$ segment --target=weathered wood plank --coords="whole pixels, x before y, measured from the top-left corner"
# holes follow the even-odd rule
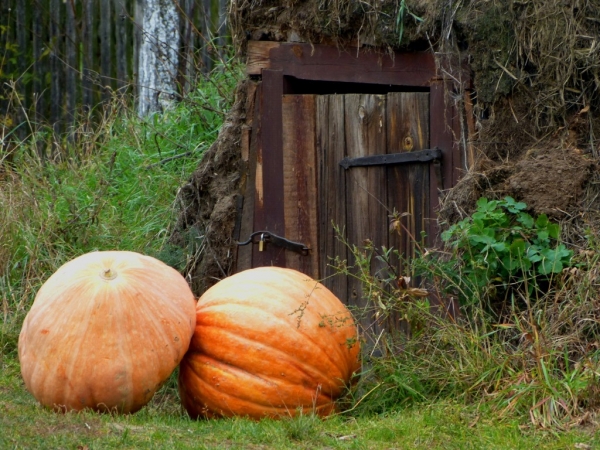
[[[431,147],[437,147],[441,149],[443,154],[442,181],[442,188],[446,189],[451,186],[453,175],[452,173],[454,165],[452,148],[453,144],[451,108],[447,108],[445,95],[447,87],[444,82],[440,80],[436,80],[431,84],[430,93],[430,111]]]
[[[289,251],[285,253],[285,262],[286,266],[300,271],[316,279],[320,278],[319,273],[318,258],[319,252],[317,236],[317,200],[317,174],[315,148],[315,96],[309,95],[284,95],[282,103],[283,143],[283,182],[285,238],[302,243],[311,250],[309,255],[303,255]]]
[[[262,73],[262,69],[270,69],[270,50],[277,47],[282,44],[277,42],[265,41],[249,41],[247,47],[247,55],[246,74],[250,76],[253,75],[259,75]]]
[[[70,133],[75,120],[78,91],[76,81],[76,76],[79,69],[77,48],[79,43],[77,39],[75,18],[76,14],[75,7],[75,3],[67,2],[64,4],[66,13],[65,18],[65,59],[66,63],[65,72],[66,87],[65,92],[66,99],[65,103],[66,109],[64,117]]]
[[[262,94],[260,98],[260,112],[262,116],[257,138],[258,143],[257,156],[256,185],[254,231],[267,230],[280,236],[284,236],[285,230],[283,208],[284,204],[283,193],[282,123],[283,76],[281,71],[269,70],[263,70]],[[253,252],[253,266],[285,266],[285,250],[271,245],[266,245],[263,252]]]
[[[387,168],[388,198],[389,208],[397,213],[400,220],[400,224],[392,224],[389,245],[400,251],[405,259],[415,257],[415,242],[421,242],[421,231],[427,231],[426,221],[429,216],[429,164],[416,164],[391,166]],[[410,93],[390,93],[387,97],[387,147],[389,151],[409,152],[428,148],[430,139],[429,122],[429,93]],[[398,275],[409,275],[406,268],[398,261]]]
[[[213,50],[210,36],[214,36],[212,25],[213,21],[211,0],[203,0],[202,2],[201,21],[202,25],[200,29],[202,38],[201,39],[201,49],[203,65],[203,68],[206,74],[212,69],[213,64],[211,52]]]
[[[241,160],[247,163],[249,161],[250,147],[250,143],[253,130],[255,129],[254,122],[257,113],[255,113],[257,89],[259,84],[255,82],[248,82],[247,87],[245,106],[245,115],[244,124],[242,127],[242,133],[240,146],[241,148]]]
[[[132,71],[134,75],[132,80],[135,85],[139,87],[139,76],[138,72],[139,62],[139,50],[143,41],[142,27],[143,17],[143,10],[144,0],[135,0],[134,9],[134,13],[133,18],[134,22],[133,41],[134,44],[133,49],[133,69]]]
[[[128,84],[135,73],[137,50],[140,40],[140,22],[134,25],[133,20],[141,20],[144,0],[95,0],[83,1],[37,0],[33,3],[14,0],[0,1],[0,21],[4,27],[4,42],[19,44],[15,59],[10,48],[5,56],[4,72],[15,75],[16,86],[23,107],[21,111],[13,107],[14,123],[23,123],[27,113],[32,125],[52,125],[57,132],[63,132],[70,127],[70,122],[78,109],[85,105],[91,110],[102,99],[109,100],[115,88],[122,88]],[[187,23],[187,50],[189,55],[195,58],[200,26],[205,17],[210,28],[201,38],[207,43],[204,50],[213,58],[223,50],[215,48],[216,19],[211,22],[218,3],[222,11],[227,2],[223,0],[210,0],[199,2],[185,0],[181,12],[186,8],[191,9],[191,21]],[[29,132],[25,126],[20,126],[14,136],[25,137]],[[9,100],[0,98],[0,109],[4,111],[9,107]],[[212,6],[207,15],[199,15],[204,3]],[[181,73],[191,73],[197,61],[190,61],[185,68],[192,69]],[[17,76],[28,71],[32,78]]]
[[[402,86],[428,86],[436,74],[435,60],[430,52],[396,53],[393,58],[388,53],[377,53],[371,50],[360,49],[344,50],[334,46],[291,43],[282,43],[268,51],[269,59],[267,63],[269,68],[283,70],[284,74],[302,79],[311,80],[363,83]],[[267,67],[264,62],[265,54],[264,49],[262,55],[253,57],[252,74],[257,74],[257,67]]]
[[[6,57],[7,53],[5,49],[4,42],[11,42],[15,31],[15,27],[10,27],[4,28],[6,25],[2,22],[11,20],[12,16],[12,12],[13,5],[11,1],[4,1],[0,3],[0,23],[2,26],[2,44],[3,50],[2,52],[3,56],[1,60],[2,62],[2,71],[8,73],[12,73],[12,65],[11,58]],[[0,124],[3,124],[4,115],[9,111],[7,111],[9,103],[7,95],[0,95]],[[5,143],[0,141],[0,160],[1,162],[4,156],[2,152],[4,151],[3,144]],[[5,90],[4,79],[0,88],[0,93],[4,94]],[[3,128],[0,128],[0,134]]]
[[[227,20],[228,14],[229,0],[218,0],[218,25],[216,30],[217,40],[217,47],[219,59],[223,62],[226,58],[225,53],[229,30],[228,31]]]
[[[338,237],[345,237],[346,215],[346,181],[344,171],[338,164],[345,156],[344,95],[317,96],[316,137],[316,144],[319,175],[319,224],[320,272],[322,283],[338,296],[347,305],[347,278],[337,273],[332,266],[336,257],[341,261],[347,261],[347,248]],[[336,236],[337,227],[343,236]]]
[[[115,22],[115,51],[116,73],[116,88],[120,89],[129,84],[127,42],[131,42],[128,38],[126,25],[129,17],[125,5],[124,0],[112,0],[113,2],[112,8]]]
[[[46,100],[46,96],[42,94],[46,87],[43,81],[46,71],[46,60],[42,58],[42,53],[45,41],[44,30],[44,26],[41,8],[34,8],[32,24],[32,34],[34,62],[33,69],[34,74],[33,79],[33,99],[35,124],[41,123],[45,114]],[[38,146],[38,153],[40,157],[45,157],[45,148],[39,141]]]
[[[30,24],[31,8],[26,8],[25,2],[18,1],[13,3],[13,14],[15,14],[16,41],[18,45],[19,53],[19,57],[17,60],[17,66],[19,78],[15,77],[16,87],[20,95],[20,106],[14,113],[15,123],[22,123],[26,122],[26,112],[29,111],[32,105],[31,85],[22,81],[21,75],[27,73],[30,69],[29,65],[32,61],[25,55],[29,55],[30,47],[29,47],[31,28]],[[19,139],[24,140],[31,131],[28,127],[22,126],[13,131]],[[0,101],[0,115],[6,112],[6,98]],[[5,70],[8,61],[4,58]],[[0,144],[0,152],[2,148]],[[9,37],[8,42],[11,42]]]
[[[262,88],[260,84],[251,83],[249,86],[246,105],[245,131],[242,131],[242,162],[243,166],[242,175],[242,192],[244,192],[244,197],[239,240],[244,241],[249,237],[254,230],[254,213],[256,189],[257,153],[257,130],[259,129],[261,117],[258,110],[260,102],[256,100],[261,97],[261,90]],[[244,246],[238,246],[235,271],[236,272],[252,268],[252,256],[254,249],[252,244]],[[245,140],[243,136],[247,136]]]
[[[108,101],[110,100],[114,86],[114,79],[112,59],[113,48],[112,37],[112,23],[113,19],[112,12],[112,5],[110,1],[104,1],[101,8],[100,21],[99,29],[101,46],[100,47],[100,61],[101,71],[100,69],[103,90],[102,95],[103,100]]]
[[[62,2],[59,0],[51,0],[51,5],[49,29],[49,34],[53,39],[54,37],[50,57],[50,68],[52,75],[51,88],[50,111],[51,118],[54,131],[57,135],[61,133],[62,129],[62,110],[63,88],[64,84],[60,82],[62,81],[64,74],[63,66],[60,60],[63,53],[63,41],[58,37],[61,31],[63,12]]]
[[[82,84],[82,104],[90,110],[96,103],[95,94],[95,89],[93,81],[96,74],[94,69],[95,57],[95,47],[96,37],[94,27],[95,8],[98,4],[91,2],[82,2],[83,14],[83,26],[82,39],[83,43]]]
[[[452,122],[453,108],[447,105],[446,90],[450,87],[442,80],[437,80],[431,83],[430,94],[430,127],[431,131],[430,142],[430,146],[440,148],[443,154],[441,172],[441,180],[436,176],[433,164],[430,169],[430,174],[436,178],[435,183],[442,191],[453,186],[455,166],[456,161],[454,159],[454,139],[452,127]],[[428,235],[437,237],[439,233],[436,221],[431,220],[428,224]],[[439,204],[438,195],[433,195],[431,198],[431,216],[433,218]]]
[[[396,271],[396,277],[409,276],[408,262],[415,254],[415,242],[421,242],[421,232],[426,229],[426,219],[429,215],[429,167],[432,163],[421,163],[392,166],[387,168],[388,200],[389,209],[394,212],[390,226],[389,246],[400,252],[400,258],[392,253],[391,262]],[[404,92],[402,93],[390,93],[387,97],[387,142],[388,152],[412,152],[429,147],[429,93]],[[408,327],[399,313],[393,312],[387,317],[387,326],[390,331],[404,330],[408,332]],[[419,280],[411,280],[418,283]]]
[[[360,247],[367,245],[379,248],[387,245],[387,232],[388,212],[386,207],[387,187],[385,181],[385,167],[379,166],[357,167],[346,171],[347,235],[348,243]],[[347,156],[351,158],[386,153],[386,141],[385,96],[377,95],[358,95],[350,94],[345,96],[345,138],[347,150]],[[350,277],[348,281],[348,302],[358,309],[359,319],[364,330],[370,335],[374,335],[379,327],[374,321],[367,292],[363,291],[360,280]],[[383,269],[381,261],[372,258],[370,268],[370,274]],[[349,264],[356,265],[355,257],[349,255]],[[359,273],[359,279],[363,275]]]
[[[180,5],[182,16],[181,24],[182,42],[183,48],[180,57],[180,62],[183,91],[184,94],[190,92],[193,87],[196,66],[194,59],[195,42],[197,35],[194,24],[194,18],[196,10],[196,2],[192,0],[181,0]]]

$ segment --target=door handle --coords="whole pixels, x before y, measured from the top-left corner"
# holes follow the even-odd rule
[[[251,243],[255,243],[259,244],[259,251],[263,251],[264,245],[265,244],[269,243],[303,255],[308,255],[310,250],[304,243],[295,242],[267,231],[257,231],[252,233],[246,241],[236,243],[240,246],[247,245]],[[258,236],[258,240],[254,239]]]

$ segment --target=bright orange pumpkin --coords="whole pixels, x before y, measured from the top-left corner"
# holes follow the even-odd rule
[[[206,291],[198,301],[196,327],[189,350],[180,364],[179,385],[181,401],[191,417],[247,416],[253,418],[294,416],[300,410],[324,416],[334,411],[336,399],[343,395],[360,367],[356,327],[350,313],[337,297],[322,284],[295,270],[273,267],[262,267],[244,271],[224,279]]]
[[[126,413],[135,412],[144,406],[175,369],[187,350],[195,327],[195,298],[184,278],[175,270],[157,259],[132,252],[118,251],[91,252],[76,258],[60,267],[40,288],[22,326],[18,347],[22,374],[26,387],[41,404],[59,410],[80,410],[85,408]]]

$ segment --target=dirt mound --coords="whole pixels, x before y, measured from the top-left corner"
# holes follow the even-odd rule
[[[526,157],[517,162],[513,167],[510,175],[503,186],[507,194],[524,202],[536,213],[543,213],[561,219],[565,214],[574,215],[580,208],[585,186],[595,166],[593,162],[576,149],[563,150],[559,148],[535,148],[528,151]]]
[[[535,215],[543,213],[557,220],[579,215],[583,208],[587,190],[592,187],[589,183],[598,165],[580,150],[576,148],[564,149],[560,147],[539,145],[526,151],[523,157],[516,160],[494,161],[487,159],[479,163],[477,168],[464,177],[458,185],[448,193],[440,213],[441,220],[447,224],[453,223],[473,212],[478,197],[499,198],[510,196],[527,204],[530,212]]]
[[[189,257],[184,273],[190,283],[195,294],[199,295],[216,282],[230,274],[232,260],[236,244],[233,239],[237,200],[241,175],[240,160],[240,150],[241,128],[244,120],[248,81],[238,84],[235,94],[235,102],[225,121],[215,142],[203,156],[202,160],[187,184],[181,188],[178,195],[181,206],[181,212],[170,241],[174,245],[187,249]]]
[[[580,230],[585,226],[600,230],[600,208],[597,189],[598,170],[594,160],[600,156],[598,149],[600,98],[600,46],[596,37],[600,34],[600,3],[587,1],[535,0],[524,2],[506,2],[502,0],[476,0],[454,3],[441,0],[365,0],[360,2],[304,0],[258,2],[245,0],[231,4],[229,18],[233,39],[240,56],[244,58],[247,40],[326,43],[340,47],[361,46],[384,52],[392,50],[431,51],[437,56],[440,71],[457,61],[467,61],[471,83],[456,80],[447,98],[455,103],[463,124],[461,135],[454,138],[463,147],[471,146],[478,157],[455,187],[445,193],[439,216],[443,223],[453,223],[472,211],[478,197],[499,198],[508,194],[528,204],[531,214],[545,213],[567,224],[564,235],[577,241],[581,233],[571,233],[569,228]],[[242,173],[240,166],[240,138],[244,124],[247,84],[247,80],[238,87],[235,103],[216,142],[206,154],[189,183],[180,192],[181,214],[171,241],[185,248],[190,257],[185,271],[197,295],[230,272],[236,245],[232,237]],[[466,109],[465,100],[469,96],[474,103]]]

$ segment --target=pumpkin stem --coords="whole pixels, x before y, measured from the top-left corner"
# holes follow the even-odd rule
[[[109,268],[107,268],[103,270],[100,275],[103,279],[108,280],[112,280],[116,278],[117,277],[117,273],[113,271]]]

